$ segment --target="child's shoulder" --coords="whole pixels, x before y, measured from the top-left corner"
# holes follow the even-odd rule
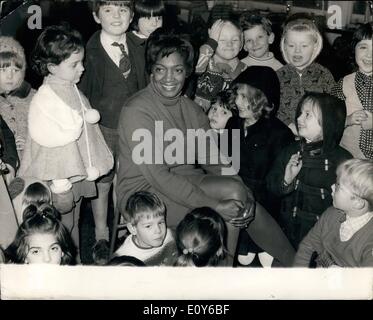
[[[97,30],[90,38],[87,43],[86,47],[86,51],[94,50],[99,48],[102,46],[100,40],[101,30]]]

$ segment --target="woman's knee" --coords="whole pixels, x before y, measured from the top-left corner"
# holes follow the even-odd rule
[[[226,190],[227,199],[232,199],[239,200],[244,202],[247,201],[248,193],[248,191],[244,184],[240,181],[232,178],[228,179],[223,183]]]

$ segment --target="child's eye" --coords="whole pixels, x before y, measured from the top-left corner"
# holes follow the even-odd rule
[[[59,250],[60,248],[57,244],[56,246],[54,246],[50,249],[54,252],[60,251]]]
[[[176,69],[176,72],[179,73],[183,73],[184,71],[184,69],[182,68],[178,69]]]
[[[38,249],[31,249],[30,252],[31,255],[38,255],[40,252],[40,250]]]
[[[121,14],[122,13],[125,13],[129,10],[125,7],[124,7],[120,9]]]

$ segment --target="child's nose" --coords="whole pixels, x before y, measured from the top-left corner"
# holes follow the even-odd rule
[[[113,11],[113,17],[118,18],[120,17],[120,8],[118,8],[118,9]]]
[[[14,74],[15,73],[11,70],[7,70],[6,73],[6,78],[8,79],[12,79]]]
[[[331,187],[332,191],[332,194],[336,193],[335,192],[335,185],[334,183]]]
[[[300,52],[301,52],[300,46],[296,46],[295,48],[295,52],[299,53]]]
[[[48,263],[51,261],[51,257],[49,251],[45,252],[43,254],[43,262]]]

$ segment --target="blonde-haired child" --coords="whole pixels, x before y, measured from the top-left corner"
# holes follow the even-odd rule
[[[333,207],[328,208],[323,214],[320,219],[300,244],[295,260],[294,265],[300,267],[306,267],[313,263],[320,267],[329,267],[333,266],[348,267],[373,267],[373,177],[373,162],[369,160],[352,159],[341,163],[337,170],[337,181],[332,187]],[[316,261],[311,261],[313,257]]]
[[[353,34],[352,45],[355,51],[355,60],[359,70],[340,79],[333,89],[331,93],[346,102],[347,112],[346,127],[341,142],[341,146],[347,149],[355,158],[368,159],[373,159],[373,91],[372,68],[372,43],[373,23],[367,23],[360,26]]]
[[[135,257],[149,266],[173,265],[176,257],[176,245],[171,230],[166,227],[166,208],[164,203],[156,194],[145,191],[138,191],[131,195],[127,202],[124,215],[130,235],[126,239],[122,246],[115,252],[115,256],[128,256]]]
[[[198,76],[197,85],[195,96],[195,102],[200,105],[206,113],[209,109],[213,98],[221,91],[229,87],[230,83],[247,67],[244,63],[239,60],[238,55],[242,47],[242,33],[240,27],[232,21],[218,19],[208,31],[209,37],[207,43],[201,46],[199,57],[195,71]]]
[[[24,50],[17,40],[11,37],[5,36],[0,36],[0,114],[6,122],[14,135],[17,147],[18,156],[21,159],[27,135],[27,117],[30,103],[32,98],[35,93],[35,90],[31,88],[30,84],[24,80],[26,68],[26,60]]]
[[[314,61],[320,53],[322,49],[323,43],[322,37],[317,27],[313,21],[308,19],[303,18],[293,20],[287,23],[284,28],[280,44],[283,57],[287,64],[277,71],[280,82],[280,88],[281,92],[280,101],[280,107],[277,115],[279,119],[289,126],[294,120],[295,110],[302,96],[308,91],[329,93],[335,84],[334,78],[329,70]],[[293,133],[296,134],[295,126],[291,125]]]

